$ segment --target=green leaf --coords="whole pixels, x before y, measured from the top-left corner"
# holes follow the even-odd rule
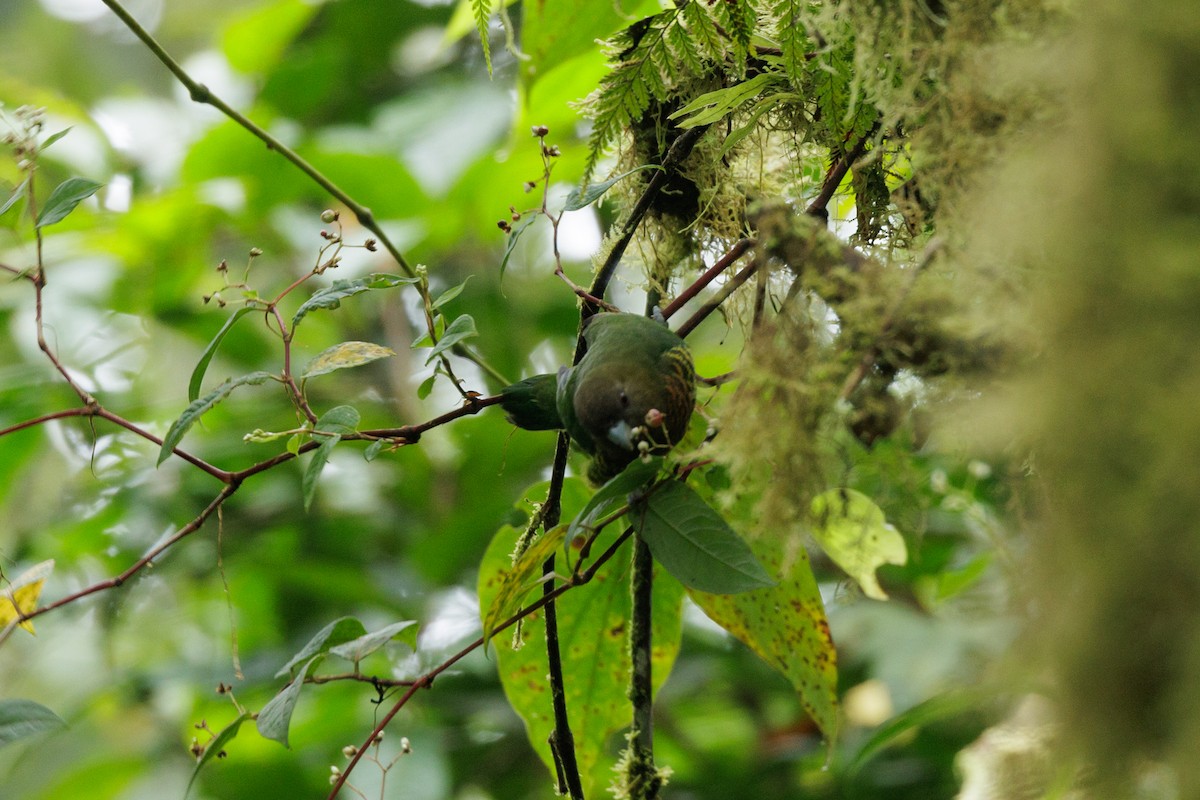
[[[354,432],[360,420],[358,411],[350,406],[343,405],[331,409],[319,419],[312,437],[322,440],[311,458],[302,479],[302,492],[305,512],[309,510],[314,496],[319,477],[329,459],[333,449],[340,441],[342,436]]]
[[[219,732],[206,744],[203,751],[196,764],[185,790],[186,797],[204,765],[214,758],[219,756],[227,744],[235,738],[241,725],[251,717],[250,713],[244,711],[228,725]]]
[[[417,397],[422,400],[426,399],[431,393],[437,377],[437,373],[436,371],[428,377],[418,386],[417,393]]]
[[[597,763],[606,752],[613,733],[631,724],[631,705],[624,700],[630,673],[627,628],[631,611],[631,597],[628,583],[629,561],[620,554],[596,572],[593,582],[566,592],[556,602],[567,706],[570,710],[578,762],[586,795],[599,775]],[[546,675],[548,671],[543,614],[539,611],[523,620],[517,649],[510,647],[511,637],[500,635],[493,637],[497,670],[510,704],[525,722],[530,743],[553,775],[553,761],[547,741],[554,724]],[[682,589],[669,574],[656,569],[652,602],[652,675],[655,688],[667,678],[680,645]],[[478,591],[481,609],[491,609],[505,575],[512,569],[512,551],[523,531],[506,525],[497,532],[484,555],[480,567]],[[563,518],[578,514],[589,493],[581,478],[566,480],[562,498]],[[601,552],[614,541],[619,532],[610,528],[602,534],[593,553]],[[544,483],[526,493],[530,502],[545,501]]]
[[[643,510],[634,511],[638,533],[648,545],[655,559],[687,587],[708,593],[729,594],[770,586],[774,583],[743,539],[692,489],[680,482],[669,482],[648,497]]]
[[[763,72],[756,76],[733,86],[702,94],[682,108],[670,115],[669,119],[679,119],[678,127],[687,128],[713,124],[735,111],[748,101],[759,96],[769,85],[782,82],[782,77],[772,72]]]
[[[888,523],[881,509],[868,497],[860,492],[847,489],[832,489],[813,499],[811,506],[813,520],[812,534],[825,552],[860,585],[867,596],[879,600],[886,600],[887,596],[879,585],[874,571],[883,564],[904,564],[908,560],[904,539],[896,529]]]
[[[473,318],[468,315],[461,315],[452,321],[447,327],[438,342],[433,347],[426,361],[426,365],[462,341],[478,335]]]
[[[289,674],[296,665],[306,661],[317,655],[323,655],[335,647],[363,636],[367,633],[361,622],[355,618],[346,616],[338,619],[330,623],[313,636],[274,676],[278,678]]]
[[[191,402],[178,419],[173,422],[164,438],[157,461],[159,465],[168,458],[190,428],[202,415],[221,402],[235,389],[243,385],[260,385],[271,377],[270,373],[260,371],[226,381],[208,394]]]
[[[323,658],[324,654],[314,656],[308,660],[289,684],[261,709],[256,720],[256,726],[260,734],[265,738],[275,740],[289,748],[288,732],[292,715],[304,684],[305,679],[310,669]]]
[[[737,524],[754,533],[749,538],[751,547],[758,559],[778,581],[774,586],[732,595],[689,591],[690,596],[711,619],[748,646],[768,664],[786,677],[797,691],[802,705],[830,742],[835,738],[839,719],[837,693],[837,655],[831,638],[820,592],[803,543],[803,531],[783,529],[763,520],[751,502],[744,501],[727,510]]]
[[[68,126],[68,127],[54,133],[47,137],[38,149],[43,152],[70,132],[73,126]]]
[[[25,178],[13,191],[5,202],[0,207],[0,217],[11,208],[20,200],[24,197],[28,187],[29,179]]]
[[[532,588],[540,583],[542,566],[547,559],[554,554],[565,538],[567,525],[559,525],[540,535],[516,560],[508,570],[502,572],[493,582],[495,594],[483,617],[483,630],[485,641],[490,639],[495,627],[520,610],[524,599]]]
[[[395,355],[394,351],[390,348],[367,342],[349,341],[327,348],[311,360],[305,367],[299,377],[305,379],[329,373],[338,370],[358,366]]]
[[[981,707],[1002,697],[1002,693],[994,689],[963,688],[950,690],[912,707],[881,725],[852,758],[846,768],[847,775],[852,776],[866,763],[879,752],[911,731],[927,725],[949,719],[974,711],[978,711]]]
[[[492,69],[489,35],[488,30],[492,5],[492,0],[469,0],[480,39],[483,54],[488,74],[491,77]]]
[[[572,189],[566,199],[564,210],[569,211],[579,210],[591,204],[597,200],[614,185],[625,177],[640,171],[650,169],[662,169],[661,165],[647,164],[632,169],[598,183],[587,185],[581,190],[577,187]]]
[[[599,519],[629,501],[629,494],[646,486],[660,471],[663,459],[659,456],[644,461],[636,459],[620,473],[604,484],[591,498],[571,522],[565,538],[569,541],[590,527]]]
[[[413,620],[405,620],[384,627],[376,631],[365,634],[342,644],[330,648],[327,653],[358,663],[394,639],[400,638],[415,651],[416,647],[417,622]]]
[[[419,279],[381,273],[374,273],[360,278],[333,281],[331,285],[316,292],[303,303],[293,316],[292,323],[293,329],[310,312],[317,309],[337,309],[342,299],[364,292],[379,289],[393,288],[397,286],[417,283]]]
[[[46,731],[66,727],[65,722],[48,708],[34,701],[22,699],[0,699],[0,747],[21,739]]]
[[[506,247],[500,266],[500,277],[503,279],[506,268],[515,247],[522,233],[534,222],[538,219],[538,215],[532,214],[524,217],[521,221],[511,232],[508,236]]]
[[[52,192],[38,216],[35,227],[42,228],[57,223],[66,217],[77,207],[79,203],[96,193],[104,184],[77,177],[68,179],[57,186]]]
[[[208,343],[192,373],[189,383],[188,397],[190,402],[198,398],[203,379],[209,365],[224,337],[239,319],[256,309],[252,306],[246,306],[237,310],[222,326],[212,340]]]
[[[363,456],[365,461],[370,462],[374,460],[382,449],[387,444],[386,440],[380,439],[376,439],[369,444],[363,451]]]
[[[448,289],[439,295],[439,297],[432,302],[431,307],[434,311],[442,307],[442,306],[456,298],[462,292],[472,276],[468,276],[468,278],[461,283]]]

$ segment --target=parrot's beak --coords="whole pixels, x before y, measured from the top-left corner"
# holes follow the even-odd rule
[[[609,428],[606,435],[609,440],[626,450],[636,450],[634,441],[636,433],[634,429],[626,422],[622,420]]]

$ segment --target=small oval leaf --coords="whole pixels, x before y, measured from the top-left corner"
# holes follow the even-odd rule
[[[464,340],[478,335],[473,318],[469,315],[464,314],[453,320],[446,328],[436,345],[434,345],[425,363],[429,364],[436,358]]]
[[[77,177],[72,177],[58,185],[52,192],[38,216],[35,226],[41,228],[57,223],[70,214],[82,201],[96,193],[104,184]]]
[[[305,379],[329,373],[338,370],[358,366],[395,355],[394,351],[387,347],[367,342],[349,341],[327,348],[311,360],[305,367],[299,377]]]

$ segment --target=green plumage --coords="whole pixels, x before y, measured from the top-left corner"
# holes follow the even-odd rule
[[[662,453],[679,441],[686,432],[695,401],[695,375],[691,357],[684,341],[659,323],[642,316],[622,313],[594,315],[584,329],[586,353],[578,365],[561,370],[558,375],[537,375],[502,389],[502,406],[511,422],[527,430],[565,429],[580,449],[594,457],[587,477],[600,484],[614,476],[642,452]]]

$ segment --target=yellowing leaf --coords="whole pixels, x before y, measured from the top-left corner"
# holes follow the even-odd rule
[[[307,364],[300,376],[303,379],[325,374],[341,369],[358,366],[380,359],[396,355],[390,348],[368,342],[348,341],[333,346],[323,351]]]
[[[53,569],[54,561],[48,560],[35,565],[17,577],[0,595],[0,629],[6,628],[22,616],[35,610],[46,578]],[[34,627],[30,621],[21,621],[19,626],[31,633],[35,633]]]
[[[884,564],[904,564],[908,560],[904,539],[897,530],[887,522],[882,510],[867,496],[854,490],[834,489],[815,497],[811,505],[813,520],[812,533],[824,551],[851,577],[858,582],[867,596],[879,600],[886,600],[887,596],[880,586],[875,573],[876,569]]]

